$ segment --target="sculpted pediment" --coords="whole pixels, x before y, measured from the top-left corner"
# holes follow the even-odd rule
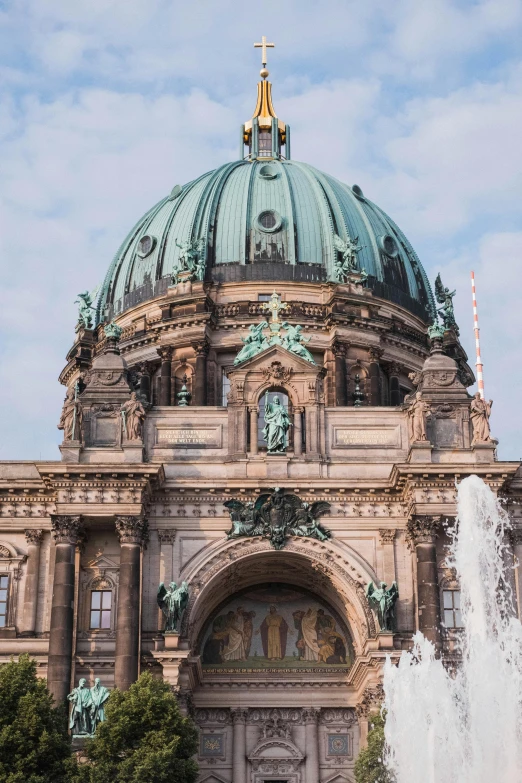
[[[229,404],[256,404],[266,389],[284,389],[290,397],[294,405],[303,405],[318,401],[319,397],[322,393],[322,380],[326,372],[325,368],[309,362],[279,345],[274,345],[228,372],[231,383],[231,391],[229,397]]]

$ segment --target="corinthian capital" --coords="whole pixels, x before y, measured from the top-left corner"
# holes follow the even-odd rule
[[[120,540],[120,544],[125,544],[129,543],[136,544],[142,544],[146,538],[148,533],[148,521],[142,517],[136,516],[117,516],[115,520],[115,524]]]
[[[81,516],[53,515],[51,517],[52,532],[55,543],[58,544],[64,543],[76,545],[83,535],[83,529]]]
[[[409,547],[412,549],[419,544],[427,543],[434,544],[436,540],[441,520],[441,516],[415,516],[408,522],[407,529],[408,530],[407,537]]]
[[[43,529],[25,529],[25,537],[28,544],[38,545],[42,543],[41,542],[43,537]]]

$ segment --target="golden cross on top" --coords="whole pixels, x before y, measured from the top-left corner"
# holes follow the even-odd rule
[[[281,302],[280,298],[275,291],[274,291],[269,302],[263,302],[262,309],[271,311],[272,316],[271,319],[272,323],[280,323],[279,316],[279,312],[283,310],[288,309],[289,305],[286,303]]]
[[[254,43],[254,48],[262,48],[262,65],[266,67],[267,59],[267,51],[266,53],[267,48],[274,48],[276,44],[272,43],[267,43],[266,36],[262,36],[262,43]]]

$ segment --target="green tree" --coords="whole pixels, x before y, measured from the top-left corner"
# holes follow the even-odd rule
[[[394,783],[395,779],[393,775],[387,768],[384,762],[385,744],[385,739],[384,730],[385,720],[382,715],[379,713],[371,716],[371,727],[368,733],[367,746],[365,749],[361,750],[355,764],[355,775],[356,783]]]
[[[85,749],[86,763],[78,765],[76,771],[72,776],[72,783],[195,783],[198,772],[197,764],[192,758],[197,751],[198,741],[196,728],[190,719],[183,718],[179,710],[176,698],[168,684],[154,678],[148,673],[144,673],[127,691],[113,690],[106,704],[106,721],[98,725],[94,738],[87,741]]]
[[[71,750],[64,708],[53,708],[53,701],[44,681],[36,676],[36,661],[23,654],[17,662],[13,660],[0,668],[0,782],[5,783],[65,783]]]

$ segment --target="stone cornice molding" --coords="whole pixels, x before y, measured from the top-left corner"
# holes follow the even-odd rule
[[[25,529],[25,537],[28,544],[40,545],[42,541],[44,531],[41,529]]]
[[[57,515],[51,515],[52,534],[56,544],[68,544],[77,545],[82,538],[84,533],[81,516]]]
[[[136,516],[116,516],[115,521],[116,529],[120,540],[120,544],[136,544],[141,545],[146,540],[148,533],[148,521],[142,517]]]
[[[440,526],[441,520],[441,516],[415,516],[407,522],[407,540],[409,548],[412,549],[421,544],[435,544]]]

